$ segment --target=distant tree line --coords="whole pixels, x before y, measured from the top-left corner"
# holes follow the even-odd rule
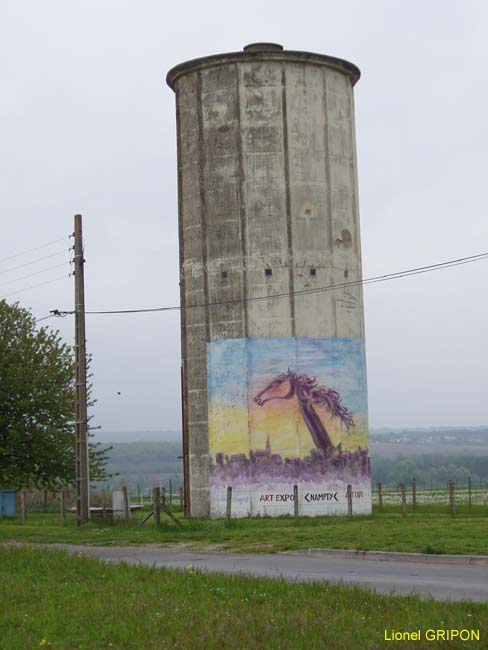
[[[479,486],[480,482],[484,485],[488,484],[488,455],[475,456],[463,454],[450,454],[441,455],[437,454],[413,455],[408,455],[392,457],[373,457],[371,463],[373,484],[379,482],[389,486],[397,486],[400,482],[409,483],[415,477],[418,486],[428,488],[445,487],[448,480],[454,480],[460,486],[467,485],[470,476],[473,487]]]
[[[182,455],[182,447],[180,442],[166,441],[168,442],[145,442],[123,443],[112,443],[108,458],[107,471],[111,473],[115,472],[124,473],[140,473],[145,474],[150,473],[161,472],[161,468],[164,467],[166,471],[173,472],[181,469],[182,461],[178,457]],[[105,444],[100,447],[105,448]]]
[[[102,449],[107,448],[108,456],[107,473],[115,476],[111,480],[97,483],[97,487],[102,487],[118,488],[123,485],[127,486],[131,494],[136,494],[138,489],[146,490],[162,481],[166,487],[170,480],[177,489],[182,483],[182,461],[180,457],[182,453],[182,447],[180,442],[172,441],[157,442],[113,443],[109,449],[107,445],[101,445]]]
[[[455,480],[459,486],[467,485],[468,477],[471,477],[473,487],[479,486],[480,482],[488,486],[488,455],[450,454],[399,455],[394,457],[377,456],[373,453],[371,461],[373,483],[381,482],[386,486],[396,486],[401,482],[408,484],[415,477],[419,487],[434,488],[445,487],[448,480]],[[138,442],[134,443],[115,443],[108,454],[107,472],[119,475],[108,483],[112,488],[125,484],[131,487],[132,493],[136,493],[138,484],[144,490],[161,481],[168,483],[171,477],[173,485],[180,486],[182,479],[182,460],[178,458],[182,453],[181,443],[177,442]]]
[[[393,444],[398,443],[431,444],[447,443],[451,445],[469,446],[478,445],[484,445],[488,444],[488,427],[452,427],[436,428],[435,427],[420,429],[398,429],[390,431],[383,430],[371,432],[371,441],[374,443],[389,443]]]

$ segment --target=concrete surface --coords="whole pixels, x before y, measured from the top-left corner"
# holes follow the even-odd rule
[[[81,554],[112,562],[125,562],[129,564],[139,564],[176,569],[184,569],[190,565],[198,570],[228,574],[242,573],[257,576],[263,576],[301,582],[316,581],[340,582],[357,585],[381,593],[395,595],[418,594],[438,600],[469,600],[488,603],[488,558],[484,558],[484,564],[472,565],[467,560],[452,562],[448,556],[421,556],[421,561],[413,554],[397,554],[403,557],[392,559],[395,554],[379,553],[376,558],[345,551],[322,551],[311,554],[304,552],[284,554],[263,554],[259,555],[189,552],[173,548],[155,547],[94,547],[55,544],[48,547],[66,550],[72,554]]]
[[[182,64],[168,73],[168,82],[176,93],[178,136],[179,222],[185,478],[189,483],[190,515],[203,518],[210,515],[206,344],[220,339],[309,337],[314,338],[364,338],[362,285],[347,286],[338,290],[298,296],[293,292],[361,280],[361,264],[353,89],[360,72],[348,62],[321,55],[283,50],[280,46],[254,45],[244,52],[218,55]],[[255,301],[249,299],[283,293],[284,298]]]

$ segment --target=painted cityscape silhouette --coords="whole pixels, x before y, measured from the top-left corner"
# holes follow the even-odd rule
[[[311,449],[309,454],[303,458],[293,457],[283,457],[279,454],[272,453],[270,442],[268,435],[265,449],[250,451],[249,455],[242,453],[227,455],[220,453],[215,454],[215,461],[211,456],[210,463],[210,475],[211,485],[215,487],[231,484],[237,486],[265,484],[271,481],[283,483],[310,482],[317,482],[339,480],[347,483],[356,480],[370,477],[370,461],[368,450],[359,448],[355,451],[343,450],[340,444],[327,454],[322,449]]]

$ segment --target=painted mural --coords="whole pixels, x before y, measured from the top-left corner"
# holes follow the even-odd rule
[[[299,510],[302,515],[341,514],[347,513],[346,486],[352,484],[354,512],[367,513],[371,511],[371,492],[364,341],[360,339],[279,338],[275,339],[230,339],[207,343],[210,468],[210,496],[212,517],[225,515],[227,487],[233,487],[232,516],[267,515],[293,514],[293,486],[298,485]]]

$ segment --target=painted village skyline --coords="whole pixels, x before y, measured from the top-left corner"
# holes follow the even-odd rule
[[[338,479],[349,482],[370,478],[370,463],[369,450],[359,448],[355,451],[343,450],[341,444],[327,456],[322,450],[310,449],[310,453],[304,457],[283,457],[279,454],[272,452],[270,440],[268,434],[265,449],[251,450],[248,456],[244,453],[238,453],[230,455],[217,453],[214,459],[210,457],[210,481],[212,486],[219,487],[231,484],[236,486],[274,482],[294,484],[298,481],[312,482],[333,481]]]

